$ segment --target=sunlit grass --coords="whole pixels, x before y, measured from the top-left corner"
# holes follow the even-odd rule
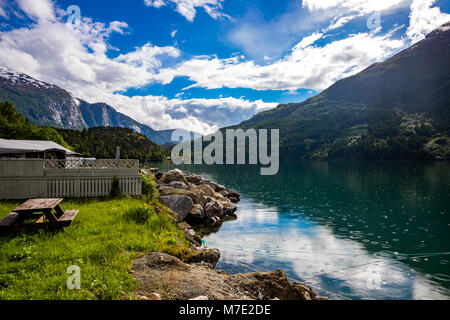
[[[133,260],[150,251],[162,251],[182,257],[188,254],[188,245],[183,235],[176,227],[165,209],[156,203],[146,204],[141,200],[128,198],[115,200],[66,200],[61,204],[64,209],[78,209],[79,213],[72,225],[63,232],[54,232],[42,230],[12,235],[0,235],[0,299],[115,299],[130,298],[130,294],[136,287],[136,283],[129,272]],[[66,284],[68,277],[67,268],[72,265],[80,266],[81,272],[81,290],[68,290]],[[126,217],[125,213],[136,207],[142,208],[149,206],[149,219],[140,224]],[[14,202],[0,202],[0,219],[4,218],[9,212],[19,204]]]

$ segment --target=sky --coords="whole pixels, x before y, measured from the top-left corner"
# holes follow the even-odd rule
[[[300,102],[319,93],[338,80],[356,73],[376,62],[382,61],[421,40],[435,28],[450,20],[450,1],[428,0],[166,0],[131,0],[127,1],[105,0],[0,0],[0,66],[59,86],[90,103],[105,102],[121,112],[157,130],[181,128],[206,134],[225,126],[237,124],[259,112],[273,108],[281,103]]]

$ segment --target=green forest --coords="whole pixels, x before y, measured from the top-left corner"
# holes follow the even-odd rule
[[[164,159],[166,155],[166,151],[161,147],[152,142],[144,136],[130,129],[110,127],[102,127],[79,130],[64,129],[47,127],[40,127],[31,123],[23,116],[14,109],[14,105],[10,102],[0,102],[0,138],[6,139],[29,140],[47,140],[55,142],[65,147],[78,152],[87,157],[95,157],[100,159],[111,158],[115,158],[116,148],[120,146],[122,159],[139,159],[141,163],[152,161],[160,161]]]

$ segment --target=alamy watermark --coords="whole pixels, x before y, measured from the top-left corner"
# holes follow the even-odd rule
[[[379,12],[375,12],[367,19],[366,24],[368,29],[372,30],[381,27],[381,13]]]
[[[67,278],[66,286],[67,285],[68,290],[77,290],[81,289],[81,271],[80,267],[75,265],[72,265],[67,268],[66,272],[71,275]]]
[[[193,140],[190,132],[183,130],[175,130],[172,135],[172,141],[181,141],[172,150],[172,162],[177,165],[186,164],[224,164],[224,159],[226,164],[230,165],[237,164],[247,164],[248,157],[248,164],[268,166],[260,169],[261,175],[277,175],[279,168],[279,129],[270,129],[270,144],[268,141],[268,129],[249,129],[245,131],[241,129],[225,129],[225,139],[221,130],[206,136],[195,135]],[[270,146],[270,156],[268,152]],[[208,143],[205,148],[205,143]]]
[[[68,18],[67,20],[67,24],[73,25],[77,27],[80,25],[81,17],[81,10],[79,6],[75,5],[70,5],[67,9]]]

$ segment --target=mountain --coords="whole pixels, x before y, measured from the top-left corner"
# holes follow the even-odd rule
[[[122,127],[131,129],[146,136],[152,141],[161,145],[171,141],[171,135],[174,130],[167,130],[157,131],[146,125],[142,124],[127,116],[117,111],[109,105],[104,103],[97,103],[91,104],[85,101],[76,98],[69,92],[54,85],[37,80],[25,74],[15,72],[0,68],[0,101],[9,101],[13,102],[16,110],[28,119],[31,123],[42,126],[47,126],[70,129],[79,129],[97,127]]]
[[[338,81],[320,94],[301,103],[283,104],[274,109],[260,113],[232,128],[280,128],[280,154],[285,160],[320,159],[450,159],[450,22],[433,31],[423,40],[383,62],[372,65],[358,74]]]

